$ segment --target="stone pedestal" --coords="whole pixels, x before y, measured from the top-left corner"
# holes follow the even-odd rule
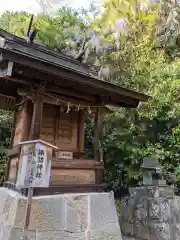
[[[33,198],[29,229],[29,240],[122,240],[114,199],[113,193],[88,193],[86,194],[70,194],[35,197]],[[5,188],[0,188],[0,240],[23,240],[23,232],[26,198],[21,196],[20,194]]]
[[[134,188],[130,189],[130,196],[123,199],[121,203],[121,217],[120,222],[121,226],[122,234],[127,237],[131,237],[140,240],[180,240],[180,197],[174,196],[174,189],[167,187],[143,187],[141,188]]]

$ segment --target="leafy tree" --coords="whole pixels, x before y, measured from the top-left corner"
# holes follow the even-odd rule
[[[81,16],[75,11],[69,8],[63,7],[57,13],[55,17],[50,17],[49,15],[42,13],[34,17],[32,28],[38,29],[38,33],[35,42],[40,44],[51,49],[61,52],[66,52],[66,54],[76,55],[79,50],[81,44],[83,40],[85,32],[87,27]],[[16,13],[5,12],[0,19],[0,24],[1,28],[21,37],[25,37],[28,27],[30,19],[30,14],[23,12],[14,12]]]
[[[111,81],[117,84],[146,93],[152,96],[148,103],[140,104],[137,110],[119,109],[115,109],[113,114],[109,116],[105,119],[105,135],[103,144],[105,155],[105,177],[108,189],[112,189],[118,192],[122,187],[125,188],[130,185],[137,184],[141,179],[140,165],[144,157],[152,154],[156,154],[164,166],[168,169],[172,168],[178,176],[179,172],[179,140],[180,136],[179,121],[179,84],[180,74],[178,66],[178,59],[175,58],[173,62],[169,63],[166,58],[167,49],[169,38],[165,38],[161,41],[160,35],[166,36],[171,26],[167,20],[167,16],[171,15],[172,8],[169,6],[169,2],[165,1],[161,4],[154,1],[136,1],[127,0],[123,1],[111,0],[106,0],[101,11],[97,12],[92,16],[85,17],[86,13],[81,12],[79,13],[67,8],[61,8],[53,18],[48,15],[43,13],[36,16],[33,25],[39,30],[36,41],[41,44],[52,49],[76,56],[81,48],[84,39],[87,41],[84,48],[85,60],[88,64],[94,64],[99,71],[99,76],[105,80]],[[3,28],[20,36],[24,36],[24,29],[27,29],[29,18],[28,13],[10,13],[6,12],[0,19],[0,23]],[[91,152],[91,130],[89,122],[86,129],[86,141],[85,146],[87,150],[87,155],[90,156]]]
[[[9,112],[5,112],[7,111],[0,110],[0,145],[0,181],[3,181],[4,174],[4,170],[6,167],[6,162],[7,150],[9,146],[11,133],[12,118],[12,114]]]
[[[133,17],[128,14],[123,17],[123,26],[121,21],[121,30],[119,38],[114,40],[114,33],[110,32],[109,37],[114,44],[118,45],[114,52],[108,53],[101,58],[101,65],[107,66],[111,69],[118,69],[111,76],[111,80],[118,84],[147,93],[153,97],[147,104],[141,104],[137,110],[130,110],[122,109],[116,110],[114,115],[106,119],[106,134],[104,142],[105,151],[106,181],[109,188],[118,191],[121,186],[125,187],[131,184],[137,184],[141,179],[140,167],[143,157],[149,155],[156,154],[166,169],[173,168],[178,174],[179,154],[178,140],[179,136],[179,103],[178,99],[179,83],[178,59],[172,63],[167,62],[164,53],[165,47],[156,49],[155,47],[158,40],[157,35],[157,28],[163,27],[161,14],[159,18],[157,13],[164,13],[165,4],[163,5],[157,5],[150,10],[148,14],[136,15],[137,21],[131,21],[130,29],[127,25]],[[112,21],[108,19],[108,24],[116,22],[119,11],[117,7],[122,5],[116,1],[108,1],[108,4],[115,4],[114,11],[118,12]],[[109,9],[106,11],[102,14],[108,14]],[[143,28],[139,27],[139,24],[143,26]],[[102,18],[104,24],[105,18]],[[126,18],[126,26],[124,24]],[[104,32],[106,28],[102,28]]]

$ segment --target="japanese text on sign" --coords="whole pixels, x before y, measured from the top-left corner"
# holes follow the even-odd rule
[[[39,143],[30,143],[23,146],[21,151],[19,168],[18,173],[17,184],[16,182],[17,187],[25,188],[34,187],[38,188],[39,187],[48,187],[49,185],[50,173],[51,165],[51,161],[47,158],[47,154],[48,148],[46,145]]]

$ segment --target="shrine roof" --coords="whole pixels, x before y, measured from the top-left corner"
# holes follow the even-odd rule
[[[21,142],[18,143],[18,145],[25,145],[30,144],[39,143],[52,148],[54,149],[58,149],[58,147],[47,142],[39,139],[37,140],[33,140]]]
[[[40,45],[33,43],[26,43],[25,39],[18,37],[0,29],[0,87],[5,85],[3,81],[5,79],[7,82],[8,77],[15,77],[22,81],[23,79],[44,80],[49,82],[58,86],[66,87],[66,89],[70,89],[77,92],[77,96],[82,94],[87,95],[93,95],[94,98],[99,99],[106,105],[107,105],[137,108],[139,101],[147,101],[149,97],[147,95],[121,87],[106,81],[101,80],[84,64],[83,64],[69,56],[50,50]],[[11,86],[13,90],[12,83],[9,83],[8,87],[5,87],[7,91]],[[0,90],[0,94],[7,94],[6,91],[2,92]],[[9,73],[9,66],[12,67]],[[4,74],[4,69],[6,70]]]

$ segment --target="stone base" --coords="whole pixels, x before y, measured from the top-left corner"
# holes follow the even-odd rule
[[[138,240],[180,240],[180,197],[174,196],[173,188],[145,187],[139,188],[132,188],[130,191],[130,197],[124,198],[121,202],[121,207],[120,211],[121,213],[120,222],[122,234],[127,237],[127,240],[135,239]]]
[[[129,189],[130,196],[133,197],[141,199],[143,197],[149,197],[153,198],[162,197],[174,197],[174,188],[172,185],[171,187],[167,186],[144,186],[142,187],[134,187]]]
[[[32,203],[32,208],[28,234],[28,240],[104,240],[122,240],[122,238],[117,216],[113,193],[89,193],[85,194],[68,194],[34,197]],[[18,193],[4,188],[0,188],[0,240],[23,240],[23,230],[25,215],[25,208],[27,199]]]

